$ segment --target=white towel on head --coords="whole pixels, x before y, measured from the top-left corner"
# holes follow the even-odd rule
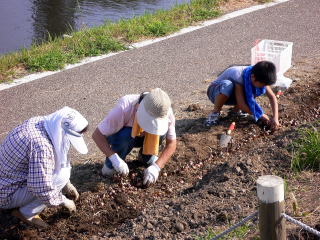
[[[87,153],[87,148],[81,135],[77,133],[84,129],[88,124],[87,120],[77,111],[67,106],[49,115],[45,116],[45,127],[54,147],[55,161],[55,167],[54,174],[58,174],[61,168],[70,167],[70,163],[68,160],[67,156],[70,146],[70,137],[67,136],[71,134],[78,134],[77,138],[82,140],[81,147],[86,148],[86,149],[80,153]],[[66,131],[66,125],[71,132]]]

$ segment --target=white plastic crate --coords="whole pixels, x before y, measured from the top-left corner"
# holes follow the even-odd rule
[[[264,39],[255,45],[251,50],[251,65],[253,65],[260,61],[270,61],[274,63],[276,67],[278,79],[275,85],[288,88],[291,84],[292,80],[285,77],[283,75],[291,66],[292,53],[292,49],[293,43],[291,42],[280,41],[274,40],[270,40]]]

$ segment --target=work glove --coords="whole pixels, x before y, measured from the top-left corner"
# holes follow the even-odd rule
[[[117,153],[112,154],[114,155],[109,156],[109,158],[116,172],[120,173],[120,174],[125,176],[128,175],[129,171],[128,165],[121,159]]]
[[[144,177],[143,184],[149,186],[147,185],[153,184],[157,181],[160,171],[161,170],[159,166],[155,163],[154,163],[146,169],[144,171]]]
[[[154,163],[158,160],[158,156],[154,155],[152,155],[148,161],[147,163],[148,165],[152,165]]]
[[[79,194],[77,190],[71,182],[69,181],[65,186],[63,189],[66,193],[68,195],[69,195],[73,196],[75,201],[77,201],[79,198]]]
[[[71,200],[67,198],[66,198],[62,204],[64,207],[68,209],[70,213],[72,213],[76,212],[76,206],[73,200]]]
[[[106,166],[106,164],[103,164],[102,173],[103,176],[110,176],[108,177],[114,176],[112,175],[116,172],[115,171],[112,167],[112,169]]]

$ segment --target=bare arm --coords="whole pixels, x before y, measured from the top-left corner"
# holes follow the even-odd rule
[[[97,127],[96,129],[92,135],[92,137],[94,141],[98,147],[106,156],[107,157],[112,156],[110,155],[114,154],[114,153],[110,147],[110,146],[106,138],[107,137],[103,135]]]
[[[163,168],[165,164],[169,161],[170,157],[172,156],[176,149],[176,139],[166,139],[166,144],[160,156],[156,162],[159,167],[162,168]]]
[[[281,124],[279,124],[278,109],[278,103],[277,99],[270,86],[266,86],[266,94],[269,99],[271,106],[273,114],[273,122],[271,124],[274,126],[272,127],[277,127]]]
[[[244,94],[243,90],[243,86],[239,84],[236,84],[235,89],[235,95],[238,109],[239,109],[247,113],[252,114],[247,104],[246,103]]]

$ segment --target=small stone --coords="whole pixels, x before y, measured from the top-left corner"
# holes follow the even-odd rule
[[[148,222],[146,226],[148,230],[149,229],[150,230],[154,228],[152,224],[149,222]]]
[[[236,205],[235,207],[234,205],[234,210],[237,211],[241,211],[242,209],[240,205]]]
[[[236,192],[234,189],[230,189],[226,191],[228,192],[227,193],[232,196],[235,196]]]
[[[175,226],[176,230],[179,232],[185,231],[184,230],[184,226],[181,222],[177,222]]]
[[[150,223],[154,226],[159,222],[155,220],[150,220]]]
[[[194,220],[198,220],[199,216],[198,217],[198,213],[194,212],[196,213],[193,213],[192,217]]]

